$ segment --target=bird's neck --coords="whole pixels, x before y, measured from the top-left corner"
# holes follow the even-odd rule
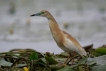
[[[59,27],[59,26],[56,21],[51,14],[49,18],[48,17],[49,25],[50,29],[52,33],[59,33],[57,32],[61,31]]]
[[[49,26],[53,37],[59,47],[64,47],[63,43],[62,43],[64,39],[63,34],[63,33],[59,27],[59,26],[56,21],[51,14],[51,17],[48,18],[49,22]]]

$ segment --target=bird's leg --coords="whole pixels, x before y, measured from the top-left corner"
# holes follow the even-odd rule
[[[65,62],[63,63],[65,64],[69,64],[70,60],[72,63],[71,64],[75,63],[74,62],[74,58],[76,57],[76,53],[74,52],[70,53],[69,54],[69,55]],[[71,56],[72,58],[69,60],[69,59]]]
[[[80,57],[77,55],[73,57],[67,62],[68,65],[71,60],[73,62],[70,64],[73,64],[75,58]]]
[[[72,55],[72,58],[66,63],[69,64],[70,60],[72,65],[74,64],[74,59],[78,57],[79,56],[75,54],[77,53],[73,51],[70,55]]]
[[[71,55],[70,53],[68,57],[65,61],[64,64],[67,64],[67,62],[71,56]]]
[[[73,62],[71,64],[73,65],[74,64],[74,60],[73,58],[71,62]]]
[[[71,63],[73,66],[74,62],[74,58],[72,58],[72,63]],[[76,56],[75,52],[73,51],[72,55],[75,56]]]

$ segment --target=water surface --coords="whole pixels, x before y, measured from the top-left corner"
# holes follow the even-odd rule
[[[99,45],[106,44],[106,27],[105,29],[106,23],[106,1],[104,0],[98,1],[100,0],[89,0],[91,1],[85,0],[66,0],[64,3],[64,0],[59,1],[55,0],[47,0],[43,1],[39,0],[15,0],[17,1],[12,0],[4,1],[6,0],[1,0],[0,3],[0,42],[1,48],[0,46],[0,51],[5,51],[4,46],[6,49],[6,51],[12,48],[27,48],[26,46],[31,47],[29,48],[39,47],[48,47],[47,49],[43,48],[45,49],[44,51],[48,50],[50,46],[51,47],[58,51],[56,51],[52,50],[55,52],[62,51],[58,49],[53,39],[48,25],[48,21],[46,18],[40,17],[30,17],[31,14],[36,13],[44,9],[50,11],[50,12],[54,17],[58,23],[61,29],[64,30],[74,36],[81,44],[85,45],[93,43],[96,45],[94,46]],[[68,27],[66,27],[64,26],[68,25]],[[50,45],[49,42],[52,42]],[[42,49],[41,51],[43,52]],[[52,51],[51,49],[50,51]]]

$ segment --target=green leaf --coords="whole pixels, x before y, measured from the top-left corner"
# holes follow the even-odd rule
[[[46,57],[44,58],[48,61],[50,65],[53,64],[57,64],[58,62],[54,59],[51,57]]]
[[[64,68],[57,70],[59,71],[75,71],[70,67],[66,67]]]
[[[41,58],[41,60],[40,58],[41,62],[45,63],[46,65],[48,63],[45,58]]]
[[[106,65],[106,55],[104,55],[97,57],[93,58],[96,62],[97,65]]]
[[[77,63],[80,64],[85,64],[87,60],[87,58],[83,58]]]
[[[36,52],[33,52],[30,56],[30,60],[38,60],[38,56]]]
[[[96,64],[96,61],[94,60],[90,61],[87,61],[86,64],[88,65],[92,65]]]
[[[91,68],[92,70],[93,71],[106,71],[106,66],[95,66]]]
[[[95,50],[97,53],[104,55],[106,54],[106,48],[99,48]]]
[[[39,59],[36,63],[41,63],[45,65],[48,64],[48,63],[45,58],[43,58]]]

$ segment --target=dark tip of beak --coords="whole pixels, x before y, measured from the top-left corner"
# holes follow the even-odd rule
[[[29,15],[31,16],[35,16],[35,14],[31,14],[33,15]]]
[[[30,15],[31,16],[39,16],[41,14],[39,13]]]

